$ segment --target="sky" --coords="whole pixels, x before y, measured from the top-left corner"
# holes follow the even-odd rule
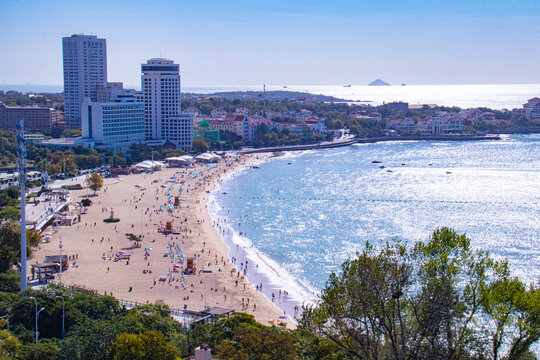
[[[167,57],[180,64],[183,86],[286,85],[365,85],[378,77],[392,84],[505,84],[540,83],[540,47],[537,39],[540,32],[540,0],[367,0],[272,0],[204,0],[194,1],[172,0],[95,0],[89,1],[65,0],[0,0],[0,84],[31,84],[63,85],[61,38],[73,34],[90,34],[107,39],[108,81],[122,81],[128,86],[140,86],[140,64],[153,57]]]

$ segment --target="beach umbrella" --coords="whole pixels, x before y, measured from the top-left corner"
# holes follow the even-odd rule
[[[145,251],[152,251],[152,248],[146,248]]]

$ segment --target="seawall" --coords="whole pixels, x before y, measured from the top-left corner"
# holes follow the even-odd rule
[[[255,149],[247,149],[240,152],[246,154],[261,153],[281,151],[299,151],[315,149],[333,148],[351,145],[355,143],[372,143],[386,141],[406,141],[411,140],[415,141],[420,140],[443,141],[467,141],[490,140],[500,140],[500,136],[496,135],[475,136],[473,135],[421,135],[417,136],[391,136],[367,138],[357,138],[349,140],[336,142],[289,146],[271,147]]]

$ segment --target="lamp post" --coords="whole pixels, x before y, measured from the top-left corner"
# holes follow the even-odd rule
[[[39,314],[44,310],[46,309],[43,306],[36,314],[36,344],[39,340],[38,335],[38,322]]]
[[[60,285],[62,280],[62,275],[63,265],[62,250],[63,246],[62,243],[62,239],[60,236],[59,240],[59,244],[60,258],[60,266],[59,281]]]
[[[62,299],[62,326],[61,339],[64,339],[65,331],[64,323],[65,315],[65,301],[63,296],[56,296],[56,298],[58,298]]]
[[[37,344],[39,340],[38,333],[39,329],[38,326],[38,322],[39,314],[46,308],[42,307],[38,312],[37,305],[37,299],[34,297],[29,297],[35,301],[35,336],[36,342]]]
[[[0,317],[0,319],[5,318],[7,319],[7,330],[9,333],[9,314],[7,314],[5,315]]]

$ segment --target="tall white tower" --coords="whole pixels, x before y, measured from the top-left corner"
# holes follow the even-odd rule
[[[181,114],[181,83],[179,69],[179,65],[168,59],[158,58],[154,58],[141,65],[142,76],[141,77],[141,87],[143,94],[145,107],[146,135],[147,142],[156,144],[160,143],[164,143],[168,141],[183,149],[190,149],[193,136],[193,117],[187,114]]]
[[[62,38],[63,48],[63,59],[64,77],[65,117],[66,127],[70,129],[76,129],[81,127],[81,108],[84,97],[89,97],[92,101],[96,101],[96,89],[100,86],[106,86],[107,80],[106,39],[97,39],[97,36],[89,35],[73,35],[69,37]]]

